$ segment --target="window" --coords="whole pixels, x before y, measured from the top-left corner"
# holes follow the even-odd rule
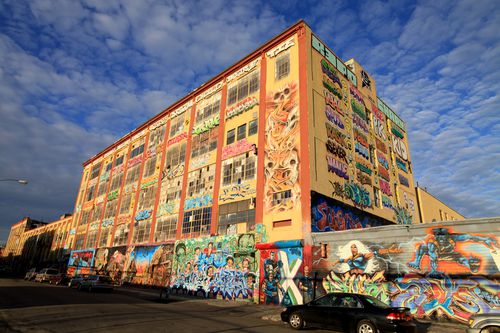
[[[290,57],[289,53],[283,55],[278,57],[276,60],[276,80],[279,80],[287,76],[290,72]]]
[[[138,156],[144,152],[144,143],[139,146],[135,148],[134,147],[130,153],[130,158],[134,158],[134,157]]]
[[[137,222],[135,224],[133,235],[133,243],[141,243],[148,242],[150,233],[152,219],[148,219],[143,221]]]
[[[200,134],[193,137],[192,142],[192,148],[191,156],[192,158],[203,155],[216,149],[217,147],[218,126],[208,131]]]
[[[103,181],[99,183],[97,197],[99,197],[107,192],[107,186],[108,182],[107,181]]]
[[[198,123],[210,118],[214,115],[215,115],[219,114],[220,110],[220,99],[216,99],[213,103],[201,107],[197,110],[196,117],[196,122],[194,123]]]
[[[116,227],[114,238],[114,246],[126,245],[129,231],[126,225],[127,224],[121,224]]]
[[[226,144],[228,145],[234,143],[235,141],[235,129],[234,129],[227,131],[227,140]]]
[[[121,172],[118,174],[113,175],[111,182],[110,192],[111,192],[120,188],[121,186],[122,181],[123,177],[123,172]]]
[[[141,164],[136,164],[127,170],[127,174],[125,184],[128,185],[132,183],[137,181],[139,179],[140,171]]]
[[[153,156],[152,156],[146,161],[143,178],[149,177],[150,176],[154,173],[156,169],[156,165],[157,157],[159,155],[155,155]]]
[[[284,204],[291,199],[292,195],[291,190],[287,190],[281,192],[273,193],[273,198],[272,202],[273,206]]]
[[[108,239],[110,232],[111,227],[107,227],[105,228],[101,228],[101,231],[99,241],[99,247],[106,247],[108,243]]]
[[[165,164],[165,170],[167,174],[177,166],[185,162],[186,146],[186,142],[184,142],[184,143],[172,146],[167,150]]]
[[[120,207],[120,214],[124,214],[129,212],[130,206],[131,205],[132,193],[128,193],[123,196],[122,197]]]
[[[172,138],[183,132],[184,128],[185,118],[185,113],[184,113],[180,115],[179,115],[171,120],[170,131],[170,136],[168,137]]]
[[[115,167],[119,166],[119,165],[123,164],[124,159],[124,155],[121,156],[116,158]]]
[[[185,211],[183,219],[182,232],[183,236],[191,237],[195,237],[203,235],[210,235],[211,214],[212,208],[208,207],[186,212]]]
[[[93,185],[87,189],[86,200],[87,201],[89,201],[93,199],[95,194],[95,189],[96,185]]]
[[[91,176],[90,179],[92,179],[96,178],[99,174],[101,163],[97,163],[99,164],[94,165],[92,168]]]
[[[243,180],[247,180],[255,178],[255,170],[256,156],[252,153],[246,152],[248,153],[223,161],[222,170],[222,186],[227,186],[231,184],[240,184]]]
[[[75,240],[75,244],[74,249],[77,250],[83,249],[84,242],[85,238],[85,234],[80,234],[76,236]]]
[[[84,210],[81,215],[80,220],[79,226],[80,225],[84,225],[88,223],[91,211],[89,208],[88,210]]]
[[[190,172],[188,176],[188,196],[190,197],[199,195],[205,193],[211,192],[213,188],[214,179],[215,171],[215,164],[210,165],[194,171]]]
[[[98,230],[96,229],[88,232],[86,246],[86,248],[95,248],[96,246],[97,238],[97,234]]]
[[[228,98],[227,105],[229,106],[241,100],[255,92],[259,90],[259,80],[260,72],[256,71],[241,78],[232,86],[228,90]]]
[[[153,207],[155,202],[154,203],[157,187],[155,186],[149,186],[149,187],[142,189],[140,193],[138,206],[137,211],[140,211]]]
[[[243,124],[237,128],[237,141],[239,141],[245,138],[246,136],[246,124]]]
[[[109,172],[112,168],[113,165],[112,162],[108,162],[110,163],[107,163],[105,168],[105,172]]]
[[[238,202],[221,205],[219,209],[218,231],[219,235],[225,235],[235,233],[237,224],[244,223],[246,224],[246,231],[250,231],[254,229],[255,223],[255,218],[254,199],[249,199]]]
[[[99,204],[94,207],[94,211],[92,215],[91,221],[94,222],[100,220],[102,216],[103,210],[103,204]]]
[[[105,219],[107,219],[115,217],[117,209],[117,206],[118,200],[107,201],[106,208],[104,218]]]
[[[156,230],[154,236],[154,242],[160,242],[165,241],[171,239],[175,239],[177,227],[177,222],[178,220],[177,215],[171,215],[169,216],[165,216],[157,219],[156,226]]]
[[[166,187],[166,197],[165,202],[167,202],[180,199],[181,195],[182,187],[182,182],[183,178],[184,177],[180,176],[176,178],[169,181]]]
[[[258,131],[258,119],[254,119],[256,120],[252,120],[249,124],[248,135],[249,136],[256,134]]]
[[[148,145],[148,150],[150,150],[154,147],[162,143],[164,139],[166,127],[167,126],[163,125],[156,128],[150,132],[149,140]]]

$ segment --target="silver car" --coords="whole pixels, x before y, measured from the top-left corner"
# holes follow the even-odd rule
[[[109,277],[107,276],[94,275],[90,275],[85,279],[81,281],[78,287],[78,290],[87,290],[90,292],[98,290],[101,290],[112,291],[114,287],[113,283]]]
[[[34,281],[37,282],[48,282],[50,277],[57,276],[55,275],[59,274],[58,269],[44,268],[38,274],[37,273]]]
[[[500,333],[500,313],[491,313],[489,314],[481,314],[472,316],[469,321],[469,328],[467,328],[467,333]]]

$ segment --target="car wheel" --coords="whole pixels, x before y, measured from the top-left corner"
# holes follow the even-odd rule
[[[357,333],[376,333],[377,331],[375,326],[374,325],[374,324],[367,320],[363,320],[359,322],[357,326]]]
[[[500,327],[495,326],[493,327],[489,327],[485,328],[480,331],[482,333],[499,333],[500,331]]]
[[[302,316],[299,312],[295,312],[290,315],[288,322],[291,328],[299,330],[302,329],[304,326],[304,322]]]

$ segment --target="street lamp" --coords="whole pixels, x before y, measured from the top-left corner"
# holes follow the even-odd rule
[[[27,180],[19,179],[0,179],[0,181],[14,181],[19,183],[23,185],[27,185],[28,183],[28,181]]]

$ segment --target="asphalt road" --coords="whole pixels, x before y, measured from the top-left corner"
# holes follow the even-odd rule
[[[248,305],[237,302],[216,302],[199,299],[173,299],[167,302],[162,302],[150,295],[116,290],[111,293],[94,293],[82,292],[62,286],[55,286],[16,279],[5,279],[0,279],[0,332],[13,333],[23,332],[38,333],[52,332],[56,333],[103,332],[145,332],[149,333],[164,332],[293,332],[289,327],[280,322],[262,320],[261,316],[265,314],[266,308],[261,306]]]

